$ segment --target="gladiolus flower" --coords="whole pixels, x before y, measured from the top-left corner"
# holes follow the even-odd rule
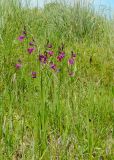
[[[20,69],[22,65],[18,63],[18,64],[15,65],[16,69]]]
[[[52,51],[47,51],[47,53],[51,56],[53,56],[54,52]]]
[[[39,56],[39,61],[43,63],[46,63],[47,61],[47,56],[42,54],[40,55]]]
[[[21,43],[25,38],[25,36],[22,35],[18,37],[18,39]]]
[[[36,78],[36,72],[32,72],[32,78]]]
[[[30,41],[32,42],[29,42],[30,47],[31,46],[34,46],[34,42]]]
[[[56,64],[55,64],[52,62],[50,62],[50,67],[54,70],[56,70]]]
[[[57,60],[60,61],[65,57],[65,53],[63,52],[59,52],[61,53],[57,56]]]
[[[52,48],[52,44],[48,44],[47,46],[48,48]]]
[[[59,61],[63,60],[62,59],[60,55],[58,56],[57,57],[58,62]]]
[[[36,49],[34,48],[28,48],[28,49],[29,54],[33,54],[31,53]]]
[[[74,63],[74,59],[72,58],[71,57],[68,61],[69,66],[70,65],[73,65]]]
[[[65,53],[64,52],[60,52],[61,59],[62,58],[66,57],[65,56]]]

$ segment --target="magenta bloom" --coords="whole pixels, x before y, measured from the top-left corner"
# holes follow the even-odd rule
[[[36,49],[34,48],[28,48],[28,53],[31,54],[32,54],[32,52]]]
[[[22,65],[18,63],[18,64],[15,65],[16,69],[20,69]]]
[[[73,65],[74,63],[74,59],[72,58],[71,57],[68,61],[69,66],[70,65]]]
[[[47,48],[48,46],[48,48],[52,48],[52,44],[48,44]]]
[[[37,76],[36,72],[32,72],[32,78],[36,78],[36,74]]]
[[[51,56],[53,56],[54,52],[52,51],[47,51],[47,53]]]
[[[21,43],[25,38],[25,36],[22,35],[18,37],[18,39]]]
[[[29,42],[30,47],[31,46],[34,46],[34,42],[30,41],[32,42]]]
[[[59,52],[61,53],[57,56],[57,60],[60,61],[65,57],[65,53],[63,52]]]
[[[58,57],[57,55],[57,60],[61,62],[62,59],[60,55]]]
[[[56,64],[55,64],[52,62],[50,62],[50,68],[53,68],[51,69],[56,70]]]
[[[65,56],[65,53],[64,52],[60,52],[61,59],[62,58],[66,57]]]
[[[39,61],[43,63],[46,63],[47,61],[47,56],[42,54],[40,55],[39,56]]]

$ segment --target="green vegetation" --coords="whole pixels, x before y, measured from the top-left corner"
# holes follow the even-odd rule
[[[108,19],[102,15],[99,15],[95,10],[92,4],[84,3],[76,3],[75,5],[71,6],[65,3],[56,2],[45,5],[44,9],[31,8],[27,7],[22,7],[21,1],[11,0],[0,0],[0,71],[1,75],[0,80],[0,90],[1,94],[0,99],[0,160],[60,160],[114,160],[114,50],[113,21]],[[37,59],[39,53],[43,53],[48,39],[53,46],[54,53],[57,54],[59,46],[64,42],[66,57],[61,63],[57,62],[54,58],[54,62],[61,67],[61,71],[57,73],[50,69],[48,65],[42,65]],[[76,62],[73,67],[74,76],[70,76],[68,73],[68,68],[67,59],[71,56],[71,51],[76,52]],[[32,38],[34,39],[36,44],[35,51],[32,55],[27,54],[27,49]],[[27,37],[23,42],[19,42],[18,38],[24,30],[26,27]],[[20,58],[22,62],[22,66],[19,70],[15,66]],[[37,77],[32,79],[31,75],[32,70],[37,73]]]

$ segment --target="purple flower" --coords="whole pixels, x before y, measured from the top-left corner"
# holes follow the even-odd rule
[[[33,54],[31,53],[36,49],[34,48],[28,48],[28,49],[29,54]]]
[[[68,61],[69,66],[70,65],[73,65],[74,63],[74,59],[72,58],[71,57]]]
[[[25,36],[22,35],[18,37],[18,39],[21,43],[25,38]]]
[[[53,68],[51,69],[56,70],[56,64],[55,64],[52,62],[50,62],[50,68]]]
[[[61,53],[57,56],[57,60],[60,61],[65,57],[65,53],[63,52],[59,52]]]
[[[47,53],[51,56],[53,56],[54,52],[52,51],[47,51]]]
[[[52,44],[48,44],[47,46],[48,48],[52,48]]]
[[[40,55],[39,56],[39,61],[43,63],[46,63],[47,61],[47,56],[42,54]]]
[[[65,57],[65,53],[63,52],[60,53],[60,54],[63,59]]]
[[[16,69],[20,69],[22,65],[18,63],[18,64],[15,65]]]
[[[36,78],[36,72],[32,72],[32,78]]]
[[[57,55],[57,59],[60,63],[62,59],[60,55],[58,57]]]
[[[31,46],[34,46],[34,42],[30,41],[32,42],[29,42],[30,47]]]

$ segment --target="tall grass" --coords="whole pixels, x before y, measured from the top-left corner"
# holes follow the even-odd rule
[[[1,59],[0,68],[1,73],[0,84],[1,97],[0,100],[1,107],[0,108],[0,159],[11,160],[16,160],[20,159],[27,160],[31,159],[36,160],[60,159],[69,160],[80,159],[84,160],[101,159],[114,159],[114,117],[113,94],[112,90],[114,73],[113,55],[114,51],[113,44],[113,40],[112,25],[110,21],[101,15],[97,14],[92,4],[83,2],[84,3],[76,3],[73,5],[68,5],[67,3],[55,2],[46,4],[43,9],[24,7],[21,5],[21,1],[5,0],[0,2],[0,55]],[[48,66],[43,66],[38,62],[36,60],[38,54],[45,51],[44,45],[46,44],[48,38],[53,45],[56,53],[61,43],[65,44],[66,57],[68,58],[72,50],[77,53],[76,62],[74,67],[75,75],[74,77],[70,77],[67,72],[67,65],[65,59],[61,66],[61,72],[57,74],[51,71]],[[28,42],[33,37],[37,45],[36,50],[36,54],[29,56],[26,50],[28,47]],[[23,30],[24,26],[26,26],[28,37],[24,43],[19,43],[17,38]],[[21,70],[18,71],[14,68],[16,63],[19,58],[22,60],[23,66]],[[32,80],[30,73],[35,70],[37,73],[37,78]]]

